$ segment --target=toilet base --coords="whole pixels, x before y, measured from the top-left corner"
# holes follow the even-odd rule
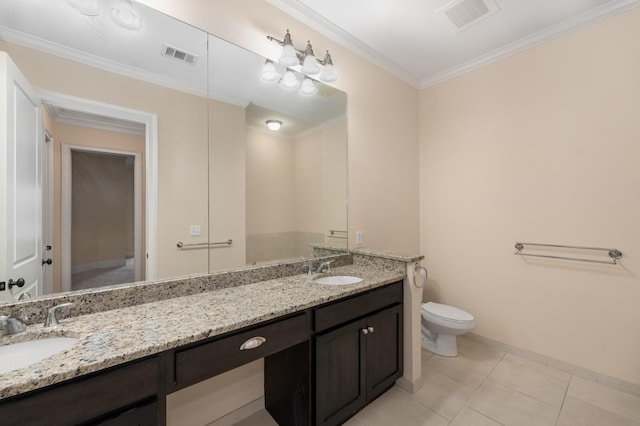
[[[436,354],[442,356],[453,357],[458,356],[456,335],[437,334],[434,338],[427,336],[423,329],[422,338],[422,346],[426,349]]]

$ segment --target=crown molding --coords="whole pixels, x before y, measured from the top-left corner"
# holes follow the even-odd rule
[[[498,49],[432,76],[423,78],[419,88],[423,89],[470,72],[487,65],[550,41],[595,23],[640,6],[640,0],[619,0],[597,8],[564,21],[560,23]]]
[[[328,38],[393,75],[412,86],[419,87],[420,79],[390,60],[374,49],[368,46],[330,21],[300,3],[296,0],[265,0],[282,11]]]
[[[484,66],[554,39],[566,34],[634,8],[640,6],[640,0],[617,0],[572,18],[496,50],[434,75],[417,78],[407,71],[339,27],[313,11],[296,0],[265,0],[269,3],[306,25],[405,82],[419,89],[425,88],[459,76]]]
[[[182,83],[174,79],[109,60],[55,43],[3,27],[0,27],[0,39],[5,41],[34,49],[42,52],[59,56],[82,64],[153,84],[164,87],[205,98],[207,97],[207,89],[202,90]]]

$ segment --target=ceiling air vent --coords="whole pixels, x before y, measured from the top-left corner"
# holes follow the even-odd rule
[[[194,54],[164,43],[162,52],[164,55],[188,64],[195,64],[198,58],[198,56]]]
[[[495,0],[452,0],[436,11],[437,16],[455,30],[459,32],[496,13],[500,10]]]

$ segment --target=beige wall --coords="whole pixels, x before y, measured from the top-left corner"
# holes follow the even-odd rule
[[[246,238],[245,223],[245,153],[246,149],[245,134],[245,108],[211,100],[209,105],[210,133],[209,162],[209,213],[210,227],[209,242],[222,242],[232,239],[233,245],[213,245],[209,251],[209,271],[224,269],[245,267]]]
[[[158,238],[157,251],[158,277],[180,276],[208,271],[208,250],[180,250],[175,246],[178,241],[194,243],[207,241],[208,229],[208,145],[207,100],[199,97],[104,71],[0,40],[0,49],[7,52],[33,86],[37,88],[156,114],[158,118]],[[189,237],[189,225],[201,225],[202,237]],[[82,78],[69,78],[69,76],[82,76]]]
[[[287,258],[312,257],[311,244],[324,243],[329,230],[346,230],[346,184],[347,180],[346,159],[346,120],[339,120],[319,126],[293,138],[283,136],[277,133],[248,129],[246,162],[247,176],[247,263],[251,264]],[[334,238],[326,241],[335,245],[344,244],[345,240]]]
[[[474,314],[478,334],[640,385],[640,245],[640,200],[638,196],[640,145],[640,53],[640,8],[626,13],[437,86],[423,90],[420,95],[420,155],[421,245],[430,274],[425,298],[455,305]],[[513,255],[515,241],[618,247],[624,254],[619,266],[524,258]]]
[[[133,234],[134,178],[133,167],[126,167],[126,159],[122,156],[109,156],[72,150],[72,190],[71,263],[73,272],[113,266],[124,266],[127,255],[127,250],[133,247]]]

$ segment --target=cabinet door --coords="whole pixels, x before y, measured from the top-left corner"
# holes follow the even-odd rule
[[[364,321],[356,321],[328,333],[317,336],[315,340],[316,370],[316,425],[333,425],[340,424],[355,413],[366,403],[365,376],[364,355],[366,335],[362,332]]]
[[[367,402],[369,402],[384,392],[394,384],[396,379],[402,376],[403,372],[402,311],[402,304],[385,310],[365,318],[366,327],[369,332],[364,340],[366,344],[366,368]]]

